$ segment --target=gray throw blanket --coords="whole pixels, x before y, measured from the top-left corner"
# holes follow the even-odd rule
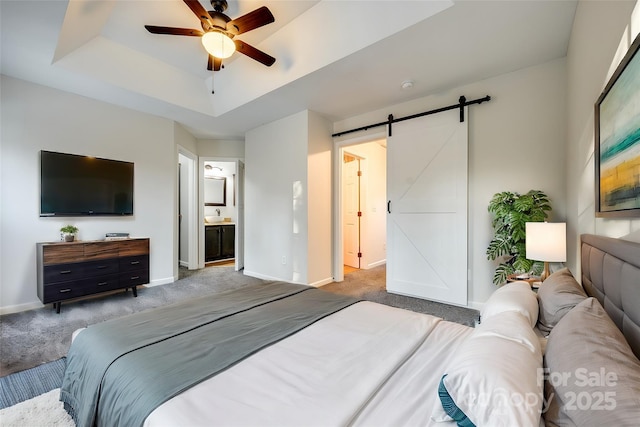
[[[92,326],[78,335],[69,352],[60,398],[79,427],[104,426],[141,426],[148,415],[159,405],[194,385],[224,370],[250,355],[357,301],[352,298],[336,295],[310,287],[279,282],[248,287],[222,294],[213,295],[124,317]]]

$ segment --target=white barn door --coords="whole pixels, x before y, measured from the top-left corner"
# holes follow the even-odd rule
[[[467,306],[467,244],[468,136],[467,120],[459,122],[459,110],[454,110],[392,124],[392,136],[388,139],[387,186],[389,203],[387,225],[387,288],[389,292],[407,295],[459,305]]]

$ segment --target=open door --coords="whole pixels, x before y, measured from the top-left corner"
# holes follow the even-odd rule
[[[198,215],[197,202],[198,198],[197,193],[197,169],[196,156],[179,146],[178,161],[178,210],[177,214],[178,218],[178,265],[192,269],[198,269]]]
[[[388,139],[387,188],[388,193],[387,240],[387,290],[390,292],[467,306],[467,246],[468,132],[467,121],[460,123],[458,111],[432,115],[394,124],[392,137]]]
[[[245,166],[243,162],[237,159],[236,164],[236,175],[234,191],[234,201],[236,205],[236,221],[235,244],[235,270],[238,271],[244,269],[244,189],[244,182]]]
[[[345,152],[343,156],[343,186],[342,190],[343,198],[343,237],[344,241],[343,246],[343,263],[348,266],[355,268],[361,268],[360,261],[360,233],[361,229],[360,222],[361,217],[360,210],[360,159],[352,154]]]

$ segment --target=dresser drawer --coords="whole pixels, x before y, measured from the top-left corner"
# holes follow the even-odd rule
[[[95,284],[91,282],[87,282],[86,280],[80,280],[76,281],[73,281],[58,283],[44,287],[44,298],[43,303],[59,301],[95,293]]]
[[[85,261],[92,260],[113,258],[117,258],[119,255],[119,246],[118,242],[102,242],[85,243],[84,248],[84,257]]]
[[[119,270],[121,273],[136,270],[149,269],[149,255],[140,255],[138,256],[132,256],[120,258],[119,263]]]
[[[149,283],[149,270],[148,269],[144,270],[137,270],[119,274],[120,288],[135,286]]]
[[[112,290],[119,289],[126,287],[121,283],[119,281],[119,274],[112,274],[112,275],[97,277],[92,281],[92,285],[95,292],[103,292]]]
[[[136,255],[143,255],[149,253],[149,239],[132,239],[130,240],[125,240],[119,241],[119,255],[122,257],[126,257]]]
[[[43,246],[42,252],[42,261],[44,266],[67,263],[72,263],[84,261],[84,244],[75,242],[77,243],[61,244],[62,243],[50,244]]]
[[[68,263],[66,264],[58,264],[45,266],[43,270],[44,284],[46,286],[53,283],[63,282],[67,282],[80,279],[85,275],[85,263]]]
[[[84,263],[85,273],[85,277],[90,277],[119,273],[119,261],[116,257],[115,259],[109,259],[93,261]]]

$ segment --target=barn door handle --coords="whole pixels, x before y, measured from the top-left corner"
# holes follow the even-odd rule
[[[390,215],[391,211],[391,202],[392,201],[388,200],[387,207],[387,211]]]

